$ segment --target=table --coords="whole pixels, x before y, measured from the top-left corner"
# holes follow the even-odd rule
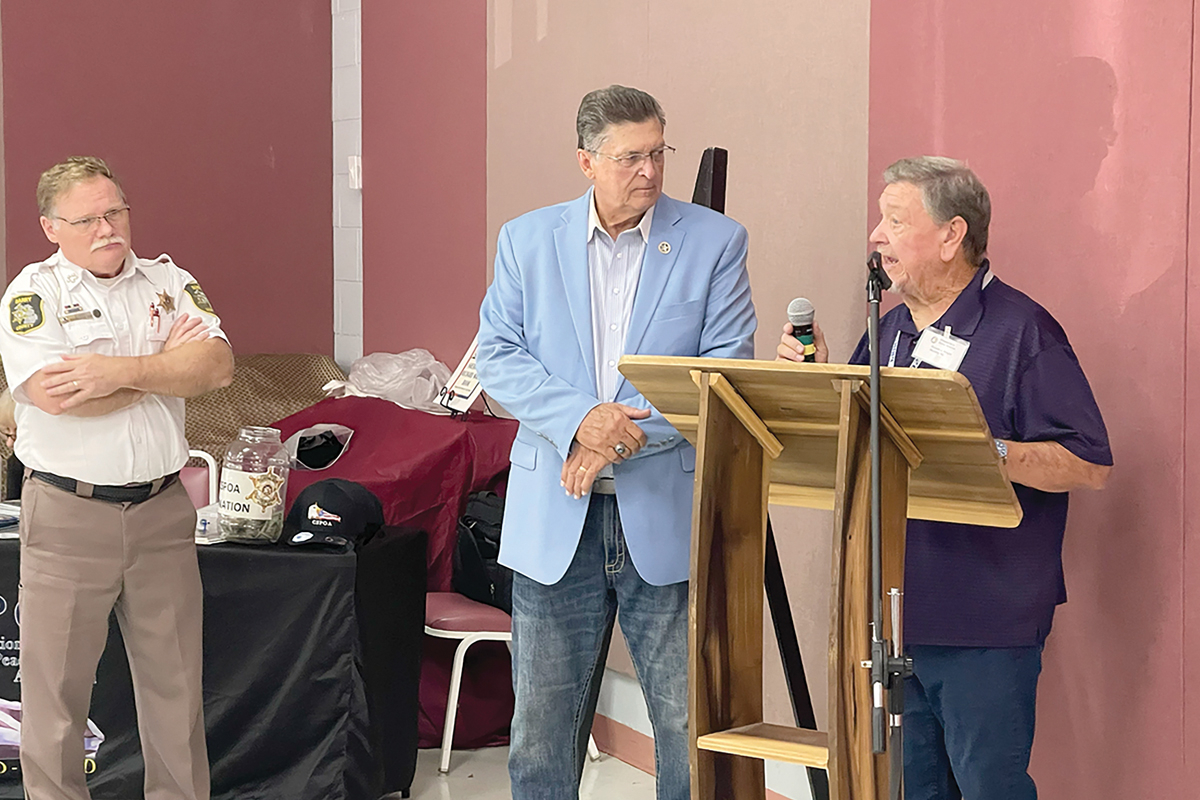
[[[362,549],[362,553],[276,546],[216,545],[198,549],[204,592],[204,682],[205,716],[214,800],[374,800],[385,792],[408,790],[416,762],[417,701],[423,633],[426,539],[424,532],[388,527]],[[125,800],[142,795],[142,764],[128,664],[114,617],[97,673],[90,718],[106,736],[94,759],[87,760],[88,784],[94,800]],[[0,541],[0,699],[19,700],[18,607],[19,547],[13,539]],[[18,760],[0,760],[0,798],[23,798]]]
[[[343,455],[327,469],[319,471],[292,470],[288,486],[288,507],[303,488],[321,479],[340,478],[360,483],[380,497],[386,522],[426,530],[428,534],[428,591],[450,591],[457,522],[470,492],[485,490],[504,492],[509,468],[509,453],[519,424],[514,420],[489,417],[474,412],[455,418],[404,409],[388,401],[369,397],[327,399],[273,424],[285,439],[299,430],[321,423],[339,423],[355,431]],[[514,702],[508,652],[502,643],[481,643],[471,648],[462,683],[455,735],[455,748],[470,748],[507,743]],[[447,640],[426,641],[426,659],[421,681],[420,746],[440,747],[454,643]]]
[[[510,450],[519,424],[515,420],[489,417],[474,412],[457,418],[404,409],[386,400],[370,397],[329,398],[275,423],[284,440],[296,432],[321,423],[338,423],[356,431],[341,457],[326,469],[318,471],[291,470],[286,501],[289,509],[300,491],[316,481],[337,477],[359,483],[376,494],[381,502],[386,522],[428,532],[428,591],[450,591],[457,522],[470,492],[485,490],[502,491],[507,481]]]

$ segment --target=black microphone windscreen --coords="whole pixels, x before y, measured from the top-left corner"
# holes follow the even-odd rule
[[[877,251],[873,251],[870,255],[867,263],[869,271],[873,273],[877,278],[880,286],[883,290],[887,290],[891,288],[892,282],[886,271],[883,267],[881,254]]]

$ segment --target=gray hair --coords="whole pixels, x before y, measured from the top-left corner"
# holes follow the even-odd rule
[[[36,195],[40,214],[46,217],[54,217],[56,201],[77,184],[99,177],[106,177],[114,183],[123,202],[126,198],[120,184],[110,168],[102,159],[90,156],[73,156],[45,170],[39,178]]]
[[[883,177],[886,184],[908,183],[920,188],[924,209],[939,226],[958,216],[967,223],[967,231],[963,239],[964,254],[969,263],[978,267],[986,255],[991,211],[990,197],[987,190],[972,170],[963,162],[951,158],[932,156],[920,156],[896,161],[884,171]]]
[[[606,88],[593,91],[584,96],[579,107],[576,121],[578,148],[594,153],[600,147],[610,126],[628,122],[639,123],[654,118],[665,128],[666,121],[664,112],[656,99],[647,93],[637,89],[613,84]]]

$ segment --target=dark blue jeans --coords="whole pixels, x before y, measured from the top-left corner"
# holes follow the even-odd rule
[[[687,582],[658,587],[644,582],[627,554],[615,496],[593,494],[580,540],[572,563],[561,581],[547,587],[520,574],[513,575],[513,663],[516,704],[512,726],[509,767],[513,800],[576,800],[614,621],[619,610],[621,627],[646,700],[654,734],[658,800],[687,800],[690,792],[687,709]]]
[[[1041,668],[1041,645],[1011,648],[975,648],[910,645],[907,649],[914,661],[914,675],[906,681],[904,725],[905,800],[1036,800],[1037,790],[1027,771],[1034,732],[1037,683]]]

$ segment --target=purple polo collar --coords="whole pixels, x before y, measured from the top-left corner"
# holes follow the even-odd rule
[[[983,291],[990,279],[990,261],[985,258],[977,270],[971,282],[961,292],[944,314],[933,325],[943,331],[948,324],[954,335],[969,336],[973,335],[982,316],[984,308]],[[918,334],[909,309],[905,306],[900,313],[899,328],[906,333],[913,336]]]

